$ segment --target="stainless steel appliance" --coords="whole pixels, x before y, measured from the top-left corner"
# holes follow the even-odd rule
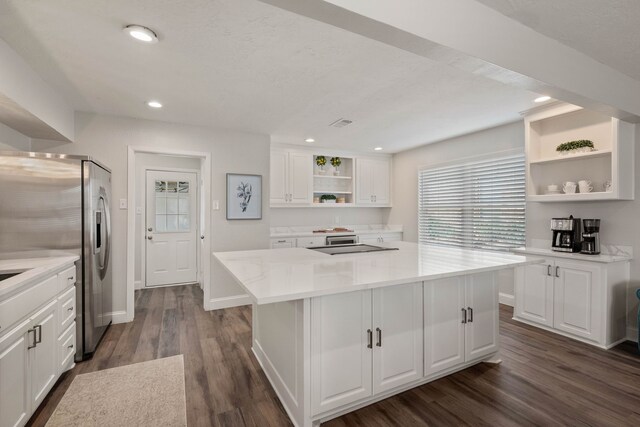
[[[326,245],[329,246],[333,245],[358,244],[358,237],[355,235],[344,235],[340,236],[326,236]]]
[[[552,250],[562,252],[580,252],[581,248],[581,222],[579,218],[574,218],[571,216],[568,218],[553,218],[551,221],[552,239]]]
[[[599,237],[600,223],[600,219],[583,219],[582,245],[581,249],[581,253],[586,254],[595,255],[600,254],[600,241]]]
[[[0,258],[4,259],[73,254],[81,257],[77,263],[76,302],[77,347],[76,360],[84,359],[92,355],[112,319],[112,279],[110,258],[111,240],[110,202],[111,198],[111,173],[109,169],[90,157],[28,152],[0,152]]]
[[[324,253],[331,255],[348,254],[360,253],[373,252],[383,251],[398,250],[398,248],[383,247],[365,244],[344,244],[342,245],[338,245],[315,247],[307,248],[309,249]]]

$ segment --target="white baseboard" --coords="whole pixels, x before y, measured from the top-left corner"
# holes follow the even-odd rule
[[[514,305],[514,295],[512,295],[505,293],[500,292],[499,295],[499,303],[513,307]]]
[[[627,327],[627,331],[626,336],[627,340],[635,342],[639,341],[638,340],[638,332],[637,328],[631,327]]]
[[[112,324],[126,323],[130,321],[128,318],[127,314],[128,313],[124,310],[120,311],[117,311],[109,313],[112,319]]]
[[[243,294],[244,295],[229,296],[231,297],[214,298],[205,303],[204,309],[208,311],[233,307],[248,305],[252,303],[252,301],[249,295]]]

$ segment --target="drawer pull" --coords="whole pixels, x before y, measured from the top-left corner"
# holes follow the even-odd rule
[[[74,278],[75,277],[72,276],[68,277],[68,280],[74,280]]]
[[[74,347],[74,345],[72,344],[67,347],[69,349],[73,349]]]
[[[34,334],[32,344],[30,344],[27,348],[29,349],[34,348],[37,346],[36,337],[35,329],[29,329],[28,332],[29,335],[32,331]]]
[[[37,344],[42,342],[42,325],[36,325],[34,328],[35,332],[36,330],[37,337],[35,341],[36,345]]]
[[[71,307],[66,310],[70,312],[74,310],[74,307]]]

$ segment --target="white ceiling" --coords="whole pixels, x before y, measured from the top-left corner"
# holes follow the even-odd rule
[[[46,0],[0,0],[0,37],[8,43],[48,82],[63,93],[77,110],[250,131],[270,134],[275,142],[304,144],[305,137],[315,137],[317,145],[363,150],[381,146],[392,152],[516,120],[519,112],[531,107],[534,94],[472,75],[340,29],[269,6],[254,0]],[[126,36],[120,29],[127,24],[139,24],[153,28],[160,36],[159,44],[144,45]],[[353,124],[342,129],[330,128],[328,124],[339,118],[354,120]],[[161,110],[150,110],[144,103],[150,99],[158,99],[166,106]]]
[[[484,0],[476,0],[536,31],[577,50],[635,79],[640,81],[640,1],[635,0]]]

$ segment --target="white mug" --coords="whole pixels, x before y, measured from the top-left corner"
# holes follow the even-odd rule
[[[568,194],[575,193],[577,187],[575,182],[573,182],[567,181],[563,186],[563,191]]]
[[[578,183],[580,193],[588,193],[593,191],[593,189],[592,182],[587,180],[580,180]]]

